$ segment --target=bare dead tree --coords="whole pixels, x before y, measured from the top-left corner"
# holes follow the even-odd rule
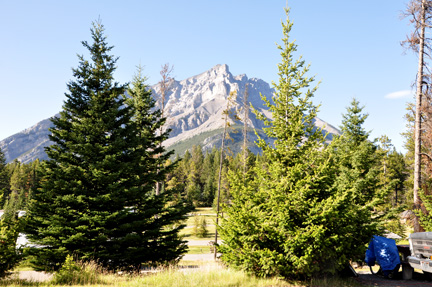
[[[161,79],[158,84],[159,84],[159,88],[160,96],[157,101],[159,109],[160,109],[162,119],[165,115],[165,109],[166,99],[167,95],[172,87],[173,81],[174,83],[174,77],[173,79],[172,74],[174,67],[172,66],[168,63],[162,65],[160,73],[161,77]],[[163,184],[164,183],[158,182],[156,184],[156,195],[159,195]],[[160,134],[162,134],[165,128],[165,125],[164,125],[160,127]],[[162,142],[161,141],[160,146],[161,147],[162,146]]]
[[[243,120],[244,124],[243,129],[243,168],[244,176],[246,175],[247,169],[247,154],[248,156],[247,149],[247,145],[248,141],[247,136],[247,131],[249,116],[249,107],[248,98],[249,94],[248,87],[248,83],[247,85],[246,83],[245,88],[243,103],[244,113]]]
[[[407,8],[405,15],[411,17],[411,22],[414,26],[414,30],[403,43],[414,51],[418,53],[418,67],[416,83],[416,99],[415,112],[414,135],[414,177],[413,192],[414,210],[420,210],[422,205],[419,194],[422,183],[422,145],[425,141],[425,130],[423,126],[424,118],[430,108],[431,101],[427,98],[430,75],[427,63],[425,58],[430,56],[430,39],[426,38],[426,29],[431,27],[431,16],[432,1],[428,0],[411,0]],[[414,219],[414,232],[421,232],[421,227],[417,218]]]
[[[160,97],[158,101],[159,109],[161,110],[162,116],[163,117],[164,116],[164,112],[167,93],[169,92],[172,86],[174,79],[172,76],[172,71],[173,73],[174,66],[172,66],[168,63],[162,65],[160,73],[161,77],[161,79],[158,84],[159,84],[160,92]]]
[[[225,141],[228,136],[228,131],[231,125],[229,121],[231,113],[231,109],[234,104],[234,102],[237,94],[235,91],[230,93],[227,99],[227,105],[225,110],[223,111],[224,129],[222,136],[221,150],[220,155],[219,171],[218,180],[217,203],[216,222],[215,226],[214,257],[215,261],[217,257],[217,247],[218,231],[218,227],[220,208],[220,195],[221,185],[222,171],[224,154],[225,146]]]

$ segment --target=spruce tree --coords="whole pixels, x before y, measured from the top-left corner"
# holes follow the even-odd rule
[[[329,223],[330,228],[335,230],[338,237],[334,242],[340,251],[334,254],[340,258],[336,261],[340,265],[351,260],[363,259],[366,247],[366,243],[370,241],[373,235],[383,234],[383,217],[386,213],[382,212],[384,201],[393,185],[393,181],[387,184],[382,181],[382,172],[381,165],[382,157],[373,141],[369,141],[369,133],[364,129],[363,125],[368,115],[363,113],[363,108],[355,98],[343,116],[342,128],[342,136],[336,136],[326,150],[333,161],[335,166],[334,177],[333,192],[334,204],[338,209],[338,219]]]
[[[30,248],[28,254],[33,255],[32,262],[37,270],[57,270],[69,254],[83,261],[93,260],[110,269],[137,269],[144,263],[154,264],[177,260],[187,247],[178,237],[178,228],[172,228],[167,225],[183,218],[185,210],[169,204],[169,193],[155,197],[154,190],[155,182],[167,175],[165,171],[156,173],[157,159],[154,155],[164,152],[158,145],[167,135],[156,136],[155,131],[164,121],[150,110],[155,106],[141,78],[135,79],[130,90],[130,96],[138,102],[135,106],[124,99],[126,85],[115,82],[114,75],[117,58],[109,54],[113,47],[107,44],[103,25],[97,21],[91,28],[93,43],[82,42],[90,54],[90,61],[79,55],[79,67],[73,70],[74,79],[67,84],[68,92],[60,116],[52,119],[53,124],[50,139],[55,143],[46,149],[49,159],[42,166],[42,178],[39,188],[33,193],[27,217],[26,233],[31,242],[41,247]]]
[[[7,198],[10,192],[10,180],[7,168],[6,167],[6,161],[5,156],[1,149],[0,150],[0,209],[2,209]]]
[[[262,96],[272,114],[272,120],[259,116],[267,126],[264,131],[268,137],[274,139],[273,145],[259,138],[258,145],[262,150],[265,162],[257,164],[253,169],[254,177],[244,179],[242,172],[231,174],[231,190],[232,200],[225,219],[220,228],[224,245],[221,246],[222,260],[229,264],[260,276],[306,277],[324,269],[318,262],[326,261],[324,255],[328,244],[325,240],[326,232],[320,215],[323,211],[321,202],[326,199],[329,183],[326,179],[332,167],[322,156],[320,151],[324,142],[324,136],[314,125],[314,119],[317,113],[317,108],[311,101],[316,88],[311,86],[315,78],[306,76],[309,68],[302,59],[294,60],[294,54],[298,47],[289,40],[289,33],[293,24],[288,18],[286,23],[282,23],[283,29],[283,45],[277,47],[281,50],[282,62],[278,65],[279,73],[279,83],[273,83],[276,92],[271,101]]]
[[[22,257],[21,248],[17,248],[16,242],[19,234],[20,226],[20,222],[16,215],[8,216],[6,214],[0,217],[0,278],[7,276],[9,272],[13,270],[15,266],[19,263]]]
[[[272,145],[259,138],[258,144],[263,152],[253,169],[253,176],[245,179],[242,173],[231,171],[230,182],[232,200],[220,229],[224,243],[219,250],[222,252],[222,260],[228,264],[259,276],[281,276],[287,278],[305,278],[325,274],[333,274],[346,267],[350,259],[358,259],[372,235],[379,231],[379,224],[372,219],[371,209],[383,199],[379,184],[374,145],[368,141],[361,125],[364,119],[357,106],[353,106],[353,112],[346,117],[342,129],[347,136],[340,138],[338,144],[326,146],[323,133],[313,125],[318,109],[311,101],[316,88],[311,86],[314,78],[306,76],[309,68],[302,59],[294,60],[293,55],[298,47],[293,42],[289,42],[289,33],[293,25],[288,19],[286,24],[283,23],[283,45],[278,47],[281,51],[282,61],[279,65],[279,83],[274,85],[276,92],[271,101],[263,97],[272,113],[272,120],[260,116],[268,126],[264,130],[267,136],[275,140]]]
[[[168,138],[170,130],[160,131],[166,120],[162,115],[162,111],[156,108],[156,102],[152,96],[151,91],[145,82],[146,78],[141,75],[141,67],[127,91],[130,98],[127,102],[134,110],[134,122],[138,127],[139,147],[144,154],[140,163],[141,171],[139,175],[141,187],[139,200],[136,205],[137,213],[139,213],[142,221],[140,240],[134,254],[143,262],[158,264],[176,263],[187,250],[186,241],[182,241],[179,231],[186,226],[182,222],[186,219],[186,215],[194,207],[184,200],[175,198],[180,186],[176,185],[171,187],[167,186],[159,191],[155,190],[155,182],[164,182],[168,174],[174,170],[178,162],[170,163],[169,158],[174,151],[166,152],[162,142]]]

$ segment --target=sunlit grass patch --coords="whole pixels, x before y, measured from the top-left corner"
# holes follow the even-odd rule
[[[201,246],[189,246],[189,248],[187,254],[207,254],[212,253],[209,245],[203,245]]]
[[[242,272],[238,271],[234,271],[229,269],[213,268],[206,269],[205,266],[198,269],[192,269],[178,270],[174,269],[161,272],[153,275],[143,276],[128,282],[126,285],[120,285],[123,286],[134,286],[169,287],[199,287],[204,286],[209,287],[238,286],[242,287],[263,286],[293,286],[284,281],[277,279],[263,279],[249,276]]]
[[[65,284],[60,284],[54,280],[42,283],[19,280],[6,280],[0,281],[0,286],[9,286],[13,287],[17,286],[85,286],[98,287],[102,286],[161,287],[199,287],[203,286],[208,287],[229,287],[227,286],[247,287],[258,286],[267,287],[271,286],[276,287],[309,286],[332,287],[343,287],[341,286],[354,287],[361,286],[357,281],[351,278],[343,279],[335,277],[331,277],[311,280],[302,282],[298,281],[286,281],[279,278],[258,278],[247,274],[243,272],[224,267],[216,262],[209,262],[205,263],[190,261],[183,261],[179,266],[169,268],[148,270],[139,274],[131,274],[123,273],[122,275],[95,270],[96,276],[101,276],[98,282],[89,282],[85,283],[79,278],[81,275],[75,274],[75,279],[71,285]]]

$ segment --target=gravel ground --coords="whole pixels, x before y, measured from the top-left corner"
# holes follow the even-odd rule
[[[370,274],[360,274],[358,278],[357,277],[357,281],[363,285],[368,286],[374,286],[397,287],[407,287],[414,286],[418,287],[423,286],[427,287],[432,286],[432,282],[428,281],[427,280],[426,282],[424,278],[415,278],[411,280],[394,279],[396,280],[387,279]],[[420,274],[418,275],[422,275],[424,274]]]
[[[20,280],[24,280],[36,282],[42,282],[47,281],[51,279],[53,275],[50,273],[41,272],[31,271],[21,271],[16,275],[18,275]],[[11,276],[16,276],[15,274]]]
[[[409,280],[402,280],[402,272],[399,272],[396,279],[387,279],[381,276],[374,275],[367,271],[361,271],[363,272],[358,272],[360,276],[356,278],[359,283],[366,286],[393,287],[408,287],[413,286],[418,287],[423,286],[428,287],[432,287],[432,282],[427,280],[424,274],[417,272],[413,272],[413,279]]]

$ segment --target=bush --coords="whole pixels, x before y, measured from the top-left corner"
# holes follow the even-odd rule
[[[94,262],[88,262],[74,261],[72,256],[68,255],[64,263],[60,269],[55,274],[52,280],[52,284],[71,285],[81,285],[96,284],[103,283],[102,276],[102,269]]]
[[[386,222],[385,227],[388,232],[391,232],[396,234],[402,237],[401,239],[396,239],[396,242],[406,240],[406,234],[407,230],[406,226],[403,225],[398,218]]]
[[[209,233],[207,227],[207,223],[205,217],[201,217],[200,224],[198,230],[197,237],[203,238],[207,237]]]
[[[194,220],[194,227],[193,229],[194,235],[200,238],[204,238],[208,236],[209,233],[207,227],[207,222],[205,218],[206,217],[195,215]]]

